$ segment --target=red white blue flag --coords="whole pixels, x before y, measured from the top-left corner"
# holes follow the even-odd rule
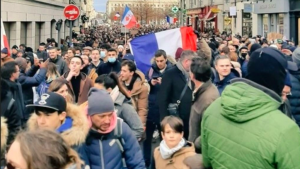
[[[137,22],[135,17],[134,15],[128,6],[126,5],[122,18],[122,24],[128,29],[130,29],[136,26]]]

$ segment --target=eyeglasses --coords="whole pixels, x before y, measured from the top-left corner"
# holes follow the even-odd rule
[[[282,95],[285,96],[291,96],[293,94],[290,92],[282,92]]]

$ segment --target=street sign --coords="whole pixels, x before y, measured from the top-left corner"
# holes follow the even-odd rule
[[[179,9],[177,6],[173,6],[171,10],[172,10],[173,13],[177,13]]]
[[[79,17],[80,13],[80,12],[79,8],[75,5],[68,5],[64,8],[64,12],[63,10],[65,18],[69,20],[75,20]]]

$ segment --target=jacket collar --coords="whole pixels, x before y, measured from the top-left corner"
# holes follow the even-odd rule
[[[225,83],[230,82],[231,79],[236,78],[236,77],[232,71],[230,74],[226,76],[223,80],[220,80],[218,72],[217,75],[214,80],[214,83],[224,84]]]
[[[160,72],[160,70],[155,62],[152,64],[152,66],[153,70],[157,72]],[[169,69],[173,66],[170,62],[170,61],[167,60],[166,65],[165,71]]]
[[[133,86],[131,93],[131,95],[138,95],[142,90],[141,91],[142,87],[142,86],[145,81],[145,75],[141,72],[137,70],[136,73],[138,76],[138,77],[134,83]]]
[[[280,96],[273,91],[259,84],[247,79],[243,78],[236,78],[234,79],[233,79],[230,81],[231,83],[242,82],[247,84],[262,91],[267,94],[274,99],[280,103],[282,103],[283,102]]]
[[[67,116],[71,118],[73,120],[72,125],[72,127],[70,129],[64,130],[65,131],[61,133],[62,138],[71,146],[74,146],[79,145],[85,142],[86,137],[88,133],[89,129],[87,118],[81,111],[80,107],[77,106],[72,104],[68,103],[66,113],[67,111]],[[37,115],[34,113],[33,113],[27,123],[28,130],[34,130],[38,129],[37,120]]]
[[[203,83],[201,87],[194,93],[194,97],[193,101],[196,101],[202,93],[204,93],[207,89],[209,87],[213,84],[212,83],[210,80],[205,83]]]

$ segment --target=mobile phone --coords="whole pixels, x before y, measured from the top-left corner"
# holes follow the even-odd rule
[[[153,76],[152,79],[156,79],[156,80],[160,77],[158,76]]]

